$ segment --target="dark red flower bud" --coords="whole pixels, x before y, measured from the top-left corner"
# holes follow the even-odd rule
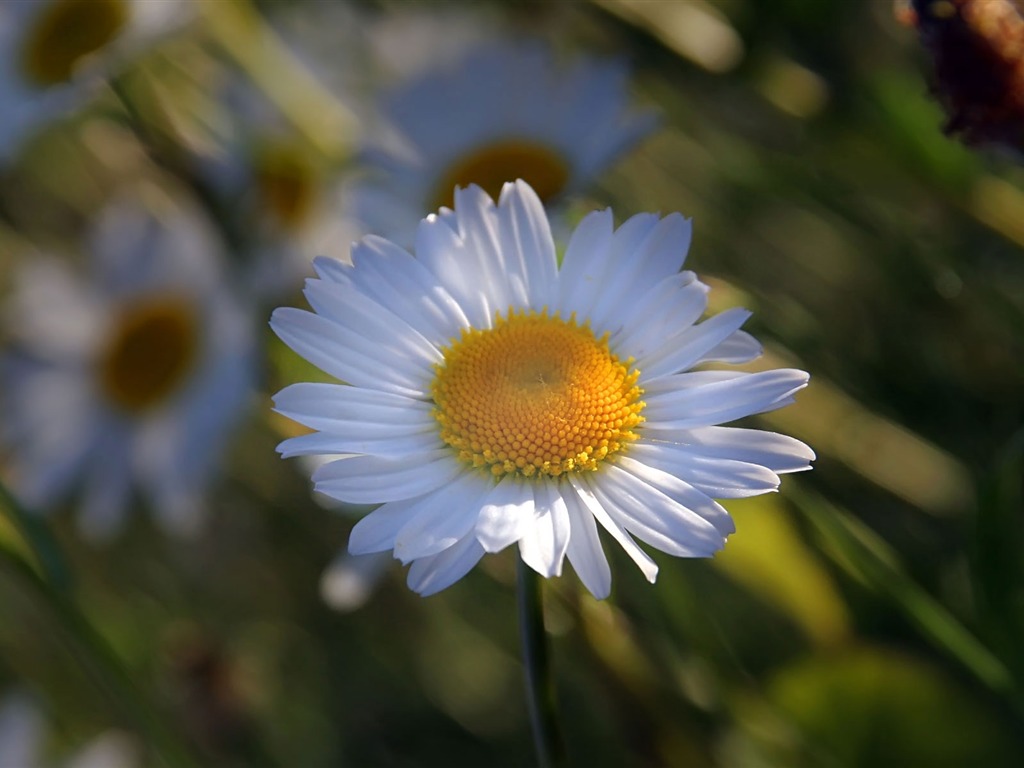
[[[934,62],[932,92],[947,112],[948,120],[943,129],[948,133],[958,135],[967,145],[998,145],[1024,154],[1024,14],[1019,0],[912,0],[897,4],[897,19],[916,27]]]

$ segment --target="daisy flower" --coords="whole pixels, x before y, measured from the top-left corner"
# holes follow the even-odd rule
[[[119,525],[134,487],[143,493],[166,528],[179,531],[192,530],[201,515],[201,493],[212,474],[229,429],[247,403],[253,378],[253,339],[248,317],[227,289],[219,269],[220,248],[205,219],[160,197],[161,207],[142,205],[140,200],[117,201],[103,213],[92,242],[89,274],[73,273],[65,263],[39,256],[20,269],[4,316],[12,341],[1,359],[0,438],[9,453],[9,483],[27,505],[41,509],[51,505],[74,485],[82,486],[81,524],[85,533],[104,535]]]
[[[105,67],[127,49],[141,49],[142,45],[190,17],[189,0],[7,0],[0,4],[0,115],[0,160],[12,156],[32,129],[79,106],[91,93]]]
[[[522,560],[545,577],[558,576],[567,558],[587,588],[600,599],[610,594],[611,574],[598,534],[603,527],[653,582],[658,568],[636,539],[675,556],[705,557],[721,548],[734,526],[728,513],[714,498],[744,497],[777,490],[782,473],[807,469],[814,453],[802,442],[776,433],[718,425],[786,405],[809,380],[805,372],[787,369],[755,373],[691,369],[702,362],[745,362],[760,354],[759,343],[739,328],[750,313],[736,308],[697,323],[706,308],[707,287],[682,266],[690,240],[690,222],[679,215],[638,214],[614,230],[611,210],[591,213],[577,227],[559,264],[542,200],[524,181],[504,186],[497,204],[477,186],[456,191],[454,208],[423,219],[416,234],[416,257],[385,239],[371,236],[354,245],[351,264],[320,258],[305,292],[313,312],[283,307],[272,315],[271,327],[295,351],[343,383],[298,383],[275,395],[276,410],[315,431],[282,442],[282,455],[345,454],[314,472],[315,489],[348,504],[381,504],[355,524],[348,543],[351,554],[391,551],[409,567],[408,585],[425,596],[445,588],[466,574],[483,556],[517,543]]]
[[[654,128],[654,113],[629,110],[626,69],[620,61],[576,60],[570,63],[556,62],[550,50],[538,43],[492,43],[474,49],[449,67],[429,73],[400,87],[385,100],[382,111],[390,131],[378,132],[387,138],[364,152],[366,178],[350,190],[353,215],[373,232],[388,234],[398,242],[411,242],[413,233],[397,230],[395,222],[417,222],[423,212],[452,206],[454,187],[476,184],[496,198],[504,183],[522,177],[548,205],[592,181],[610,163]]]

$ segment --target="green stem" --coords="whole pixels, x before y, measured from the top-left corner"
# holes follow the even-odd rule
[[[518,601],[521,643],[526,680],[527,700],[539,768],[560,768],[567,765],[565,749],[557,714],[554,686],[548,656],[547,641],[543,622],[541,578],[521,558],[517,558]]]

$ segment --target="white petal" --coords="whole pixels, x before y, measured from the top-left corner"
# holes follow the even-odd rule
[[[84,536],[95,541],[105,541],[118,530],[123,523],[131,489],[131,472],[130,445],[124,440],[104,439],[96,449],[88,468],[82,495],[79,528]]]
[[[698,386],[654,394],[645,394],[645,431],[677,430],[714,425],[750,415],[775,409],[792,402],[794,393],[806,386],[809,378],[807,373],[793,369],[780,369],[743,375],[739,377]]]
[[[375,434],[364,428],[360,428],[359,434],[349,434],[321,433],[325,439],[320,445],[320,450],[310,451],[313,443],[307,442],[297,445],[290,440],[282,443],[278,448],[284,458],[300,455],[300,451],[312,453],[355,454],[376,456],[384,458],[402,459],[411,455],[431,452],[444,446],[435,429],[409,434],[402,434],[391,436],[379,433]]]
[[[446,588],[461,578],[472,569],[484,554],[484,550],[474,536],[469,535],[451,547],[436,555],[419,559],[412,563],[408,576],[408,586],[423,596],[429,596]]]
[[[322,466],[312,475],[316,490],[341,501],[372,504],[407,499],[426,494],[445,485],[465,470],[463,465],[454,458],[450,449],[444,449],[396,460],[370,456],[358,456],[337,460]]]
[[[476,537],[486,552],[497,552],[520,540],[530,523],[538,514],[529,482],[512,475],[507,475],[493,488],[485,499],[476,523]]]
[[[386,503],[359,520],[353,527],[348,539],[348,552],[352,555],[364,555],[389,551],[393,550],[398,531],[416,514],[419,505],[426,497],[417,497],[413,499]]]
[[[534,485],[534,500],[538,513],[527,527],[519,543],[521,556],[524,562],[543,576],[548,577],[560,575],[563,561],[570,537],[570,528],[567,507],[559,486],[554,482],[539,482]]]
[[[662,347],[642,357],[637,358],[636,366],[642,373],[642,381],[648,381],[655,378],[691,368],[694,364],[735,332],[750,316],[750,312],[741,308],[732,308],[716,315],[695,326],[686,329],[667,340]]]
[[[763,347],[754,337],[742,330],[738,330],[728,337],[724,341],[700,358],[694,365],[698,365],[707,362],[719,362],[733,364],[740,364],[752,361],[760,356],[763,351]]]
[[[735,532],[735,525],[732,518],[724,507],[706,494],[681,479],[659,469],[645,464],[625,455],[619,461],[621,468],[641,481],[655,488],[711,524],[724,537]]]
[[[287,387],[273,396],[275,410],[303,423],[314,420],[318,424],[306,424],[316,429],[328,430],[336,422],[347,425],[350,421],[363,421],[373,424],[391,424],[419,426],[434,423],[431,414],[434,405],[427,401],[387,392],[331,383],[299,383]]]
[[[347,273],[354,285],[382,305],[389,308],[434,344],[445,344],[469,323],[458,303],[440,283],[438,279],[422,262],[389,241],[370,235],[354,247],[352,256],[355,267]]]
[[[277,451],[285,458],[291,458],[299,456],[305,456],[329,454],[348,453],[344,451],[338,450],[335,436],[318,433],[310,433],[287,439],[278,444]]]
[[[479,329],[490,327],[496,311],[503,311],[507,309],[506,291],[489,276],[491,268],[478,262],[478,258],[459,235],[442,219],[432,214],[421,221],[416,234],[416,257],[429,269],[436,279],[453,298],[470,326]]]
[[[610,594],[611,584],[611,572],[601,544],[594,516],[584,505],[575,489],[567,488],[563,495],[569,516],[570,534],[566,555],[583,584],[598,599],[604,599]]]
[[[570,476],[569,481],[574,486],[579,498],[601,526],[621,545],[627,554],[636,564],[650,583],[654,583],[658,573],[658,566],[639,546],[628,533],[612,516],[598,499],[592,487],[597,479],[594,475],[589,473],[578,477]]]
[[[740,428],[711,426],[692,429],[673,436],[674,442],[691,444],[705,456],[730,459],[761,465],[779,474],[810,469],[810,461],[815,460],[815,453],[810,447],[795,438],[768,431]]]
[[[352,385],[395,392],[412,397],[425,397],[426,382],[429,381],[430,370],[399,357],[392,351],[367,342],[328,319],[306,311],[292,308],[278,308],[272,314],[271,325],[276,334],[296,352],[325,372]]]
[[[704,557],[712,554],[724,545],[724,534],[714,523],[729,519],[723,509],[712,500],[681,481],[660,471],[623,457],[617,465],[609,465],[591,486],[597,498],[627,530],[658,549],[673,555],[685,557]],[[718,519],[714,522],[704,517],[713,515]]]
[[[274,397],[276,411],[308,427],[328,433],[330,440],[324,452],[373,454],[383,456],[397,456],[441,448],[437,424],[431,413],[432,405],[424,401],[380,391],[327,383],[302,383],[289,386]],[[294,444],[285,447],[294,454]]]
[[[362,293],[353,286],[338,282],[308,279],[304,294],[312,307],[320,316],[331,319],[346,331],[345,338],[350,346],[358,348],[377,348],[381,354],[391,352],[396,360],[390,361],[391,365],[415,362],[417,369],[441,362],[442,358],[435,345],[429,341],[416,329],[389,308]],[[404,300],[409,301],[412,297],[407,296]]]
[[[780,481],[776,473],[761,465],[704,455],[699,448],[667,442],[656,443],[645,440],[630,446],[629,454],[632,458],[680,478],[700,491],[715,498],[741,498],[776,491]]]
[[[663,347],[669,339],[696,322],[704,312],[707,306],[708,286],[700,282],[692,272],[681,272],[662,280],[638,299],[625,305],[620,312],[618,318],[621,328],[612,332],[611,345],[620,352],[622,357],[642,358]]]
[[[733,370],[696,370],[661,377],[645,384],[646,401],[656,400],[663,395],[670,395],[684,389],[692,389],[716,383],[737,380],[749,375],[749,372]],[[644,410],[645,416],[649,412]]]
[[[413,560],[436,554],[452,546],[473,529],[479,514],[482,501],[492,488],[493,482],[478,472],[466,472],[454,481],[431,495],[429,503],[417,505],[416,513],[397,534],[394,546],[394,556],[406,564]]]
[[[557,307],[563,317],[567,318],[574,312],[579,314],[581,322],[588,317],[587,312],[594,304],[604,284],[602,278],[611,246],[613,227],[613,217],[610,209],[592,212],[583,218],[574,231],[565,252],[559,274]]]
[[[645,294],[661,280],[679,272],[689,247],[691,232],[690,221],[675,213],[660,220],[654,214],[641,214],[630,219],[616,232],[610,256],[613,268],[602,288],[601,295],[589,314],[595,329],[616,330],[613,320],[623,306]]]
[[[85,356],[100,343],[109,311],[102,296],[88,289],[67,264],[48,258],[36,258],[24,262],[14,274],[15,288],[6,299],[1,317],[7,332],[13,337],[31,346],[34,356],[56,360],[76,360]]]
[[[313,267],[316,274],[323,280],[332,280],[338,282],[344,282],[349,278],[348,271],[351,266],[338,259],[326,256],[316,256],[313,260]]]
[[[596,331],[614,330],[614,319],[621,295],[618,289],[619,285],[631,282],[634,270],[632,262],[634,257],[658,226],[659,215],[651,213],[641,213],[631,217],[614,232],[600,289],[592,306],[587,310],[586,315]]]
[[[498,216],[502,234],[501,248],[504,256],[506,277],[510,282],[520,282],[523,287],[522,302],[537,311],[553,305],[557,283],[557,265],[554,243],[546,212],[538,196],[528,184],[520,180],[514,183],[505,184],[499,199]]]

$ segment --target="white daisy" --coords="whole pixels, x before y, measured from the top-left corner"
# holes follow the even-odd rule
[[[140,50],[142,44],[191,18],[191,3],[187,0],[6,0],[0,4],[0,115],[0,159],[10,157],[34,128],[77,107],[88,97],[111,62],[128,49]]]
[[[716,425],[786,405],[808,381],[807,373],[790,369],[753,373],[689,369],[706,361],[743,362],[760,354],[758,342],[739,328],[750,313],[738,308],[696,323],[706,308],[707,287],[682,268],[690,238],[690,222],[681,216],[636,215],[615,231],[610,210],[591,213],[578,226],[559,265],[543,204],[528,184],[506,184],[497,205],[478,187],[458,190],[454,210],[427,217],[418,227],[415,257],[387,240],[370,236],[354,246],[351,265],[322,258],[313,262],[320,278],[308,281],[306,295],[314,311],[276,309],[270,325],[291,348],[345,384],[303,383],[284,388],[275,398],[276,410],[316,431],[281,443],[282,455],[350,454],[322,466],[314,475],[315,489],[349,504],[382,504],[354,525],[348,545],[352,554],[390,551],[410,567],[408,584],[423,595],[437,592],[461,578],[484,555],[517,543],[524,562],[546,577],[558,575],[566,557],[595,597],[609,595],[611,576],[597,531],[603,527],[653,582],[658,568],[633,537],[676,556],[710,556],[734,529],[729,514],[714,498],[742,497],[774,491],[782,473],[807,469],[814,453],[803,443],[780,434]]]
[[[491,43],[475,49],[452,65],[408,83],[389,95],[382,110],[395,135],[383,133],[382,144],[365,150],[366,179],[353,187],[350,198],[354,216],[373,232],[384,233],[398,242],[412,242],[412,233],[401,230],[402,222],[417,222],[423,212],[451,206],[455,187],[476,184],[496,198],[504,183],[519,178],[526,180],[547,205],[592,181],[610,163],[654,128],[654,113],[629,109],[626,70],[621,62],[578,59],[570,63],[556,62],[550,50],[540,44]]]
[[[74,274],[63,262],[37,257],[19,272],[5,318],[13,343],[0,359],[2,420],[0,434],[9,455],[9,481],[29,507],[46,508],[73,485],[83,486],[81,525],[88,534],[106,534],[119,524],[134,485],[149,499],[162,524],[173,530],[190,530],[200,517],[202,492],[223,449],[228,430],[247,403],[253,379],[253,339],[248,317],[228,292],[219,270],[220,248],[205,219],[160,197],[160,208],[143,206],[140,199],[119,201],[104,212],[91,245],[92,268],[87,275]]]

